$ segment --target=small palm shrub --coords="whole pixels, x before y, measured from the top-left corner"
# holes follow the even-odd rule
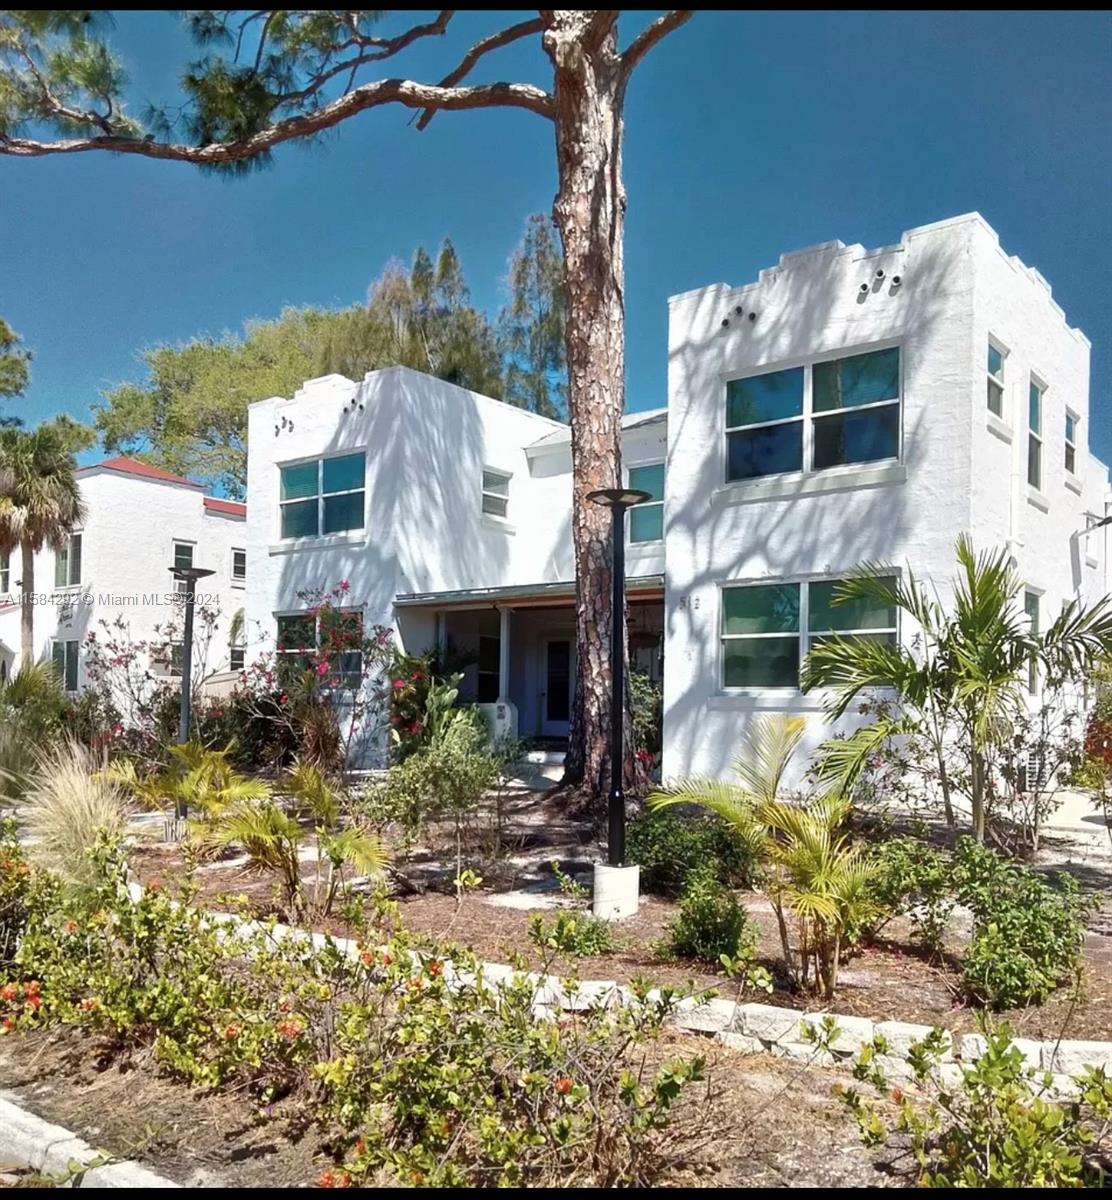
[[[953,886],[958,900],[973,911],[973,936],[962,962],[963,981],[970,999],[998,1010],[1042,1003],[1056,987],[1075,974],[1081,959],[1086,917],[1092,905],[1079,895],[1077,884],[1070,876],[1060,875],[1057,888],[1052,888],[1029,869],[1010,864],[997,853],[964,837],[956,846],[952,870]]]
[[[33,778],[24,795],[19,811],[20,822],[28,838],[28,857],[73,884],[87,885],[91,882],[89,854],[101,835],[118,836],[124,831],[126,802],[123,791],[109,772],[104,757],[74,741],[69,740],[37,756]]]
[[[709,868],[720,883],[735,887],[748,886],[752,881],[757,868],[748,845],[731,834],[729,825],[716,815],[700,815],[664,809],[644,812],[630,822],[627,832],[628,860],[640,866],[640,887],[647,893],[673,898],[682,892],[691,873],[697,868]]]
[[[674,956],[718,964],[724,956],[732,960],[740,956],[756,942],[756,933],[733,892],[719,881],[713,867],[691,872],[678,903],[678,914],[671,924],[665,949]]]
[[[755,720],[745,739],[745,750],[733,765],[740,784],[705,778],[687,779],[647,798],[651,810],[682,804],[702,805],[721,817],[762,868],[762,884],[776,912],[786,970],[795,987],[821,987],[826,998],[833,998],[843,947],[875,917],[876,906],[867,889],[875,870],[861,846],[854,844],[842,830],[850,811],[849,802],[833,794],[798,804],[780,798],[781,783],[801,740],[805,722],[801,718],[778,717]],[[789,925],[795,925],[794,950]]]
[[[229,805],[205,827],[201,836],[205,845],[215,848],[241,847],[255,866],[277,876],[285,908],[298,920],[329,915],[351,875],[375,875],[382,871],[389,855],[379,836],[343,821],[344,798],[315,763],[305,761],[297,763],[280,782],[293,811],[288,811],[271,796],[251,796]],[[303,876],[303,851],[310,848],[308,877]]]
[[[938,1029],[907,1052],[904,1075],[914,1079],[915,1095],[893,1086],[882,1066],[891,1048],[882,1036],[863,1049],[854,1066],[854,1077],[888,1102],[878,1105],[856,1089],[839,1085],[834,1089],[857,1119],[863,1143],[871,1147],[885,1144],[894,1136],[912,1151],[914,1182],[926,1187],[963,1188],[1068,1188],[1105,1186],[1105,1172],[1112,1146],[1108,1135],[1112,1124],[1112,1081],[1100,1070],[1090,1070],[1078,1079],[1080,1100],[1057,1103],[1049,1094],[1051,1075],[1030,1069],[1006,1026],[987,1033],[985,1053],[972,1064],[961,1066],[957,1081],[943,1074],[942,1054],[948,1043]]]

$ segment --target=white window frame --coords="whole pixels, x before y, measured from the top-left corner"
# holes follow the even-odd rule
[[[1099,558],[1096,548],[1090,540],[1089,533],[1094,530],[1098,523],[1102,518],[1094,512],[1085,512],[1085,527],[1086,533],[1084,537],[1086,565],[1091,568],[1096,568],[1099,564]]]
[[[367,490],[366,471],[367,456],[365,448],[352,448],[328,454],[289,460],[278,464],[278,539],[287,544],[325,540],[333,538],[343,538],[351,535],[365,532],[367,527],[366,494]],[[362,492],[364,498],[362,520],[357,528],[327,533],[323,533],[325,499],[337,496],[351,495]],[[323,488],[323,465],[327,460],[359,456],[363,459],[363,480],[359,487],[324,493]],[[304,496],[286,500],[281,500],[281,472],[286,468],[306,465],[312,463],[317,467],[316,493],[312,496]],[[305,503],[313,499],[317,500],[317,533],[285,536],[282,531],[282,509],[288,505]]]
[[[1046,465],[1044,457],[1045,399],[1048,388],[1038,375],[1031,373],[1029,380],[1027,412],[1027,448],[1026,477],[1028,486],[1040,494],[1045,492],[1045,477]],[[1033,428],[1031,420],[1031,399],[1034,392],[1038,393],[1038,428]],[[1031,482],[1031,449],[1037,446],[1038,482]]]
[[[510,491],[513,473],[484,464],[481,475],[481,492],[480,509],[483,516],[499,521],[507,521],[509,517]],[[491,480],[488,484],[488,475]]]
[[[1075,479],[1077,478],[1078,434],[1080,423],[1080,417],[1071,409],[1067,407],[1065,411],[1064,442],[1064,464],[1067,475]],[[1069,434],[1071,422],[1073,426],[1073,438]]]
[[[189,548],[189,561],[187,565],[190,569],[196,565],[196,551],[197,543],[193,540],[178,538],[173,538],[171,548],[171,560],[176,570],[179,566],[178,559],[178,548]],[[189,585],[187,581],[180,579],[175,576],[173,580],[175,594],[183,597],[189,594]]]
[[[787,696],[800,694],[799,680],[794,686],[725,685],[725,642],[733,640],[752,640],[793,637],[788,631],[756,634],[725,634],[723,630],[725,615],[725,591],[733,589],[768,586],[796,586],[799,590],[799,627],[794,636],[799,640],[799,664],[801,672],[813,639],[827,637],[837,634],[845,636],[860,634],[894,634],[898,645],[900,634],[900,612],[897,607],[895,626],[869,629],[821,630],[809,631],[810,616],[809,585],[816,583],[843,582],[852,576],[852,570],[846,572],[777,578],[720,581],[718,586],[717,623],[717,681],[719,694],[738,696],[774,694]],[[898,568],[892,567],[890,578],[898,578],[900,573]]]
[[[1010,424],[1007,408],[1006,376],[1008,351],[999,340],[989,335],[987,342],[987,349],[995,350],[1001,356],[1001,367],[998,376],[988,369],[987,350],[985,363],[986,371],[986,410],[992,416],[1006,424]],[[1000,396],[1000,413],[995,412],[992,407],[991,400],[992,390],[994,386],[999,388]]]
[[[60,590],[77,588],[81,586],[83,569],[83,530],[72,530],[68,536],[65,545],[55,552],[55,589]],[[66,577],[65,582],[59,583],[57,577],[60,558],[63,553],[66,557]],[[75,557],[73,552],[75,541],[79,550],[76,556],[78,568],[75,579],[73,567]]]
[[[1042,616],[1041,605],[1044,591],[1029,585],[1024,586],[1024,612],[1027,619],[1030,632],[1036,635],[1040,632]],[[1032,696],[1038,696],[1040,688],[1040,680],[1037,661],[1033,659],[1028,664],[1027,692]],[[1027,603],[1033,598],[1035,604],[1035,611],[1033,619]]]
[[[51,643],[51,662],[55,661],[57,648],[62,647],[63,660],[61,674],[61,683],[64,690],[69,694],[75,694],[80,688],[80,641],[70,638],[52,638]],[[74,685],[71,689],[67,684],[67,677],[69,672],[71,652],[73,663]]]
[[[278,611],[274,613],[275,629],[275,656],[277,660],[289,657],[296,657],[299,652],[296,648],[282,651],[277,650],[278,642],[277,632],[279,623],[282,619],[295,618],[305,618],[313,620],[314,639],[311,649],[306,648],[308,652],[315,653],[320,646],[321,630],[321,620],[319,611],[315,613],[307,609]],[[366,628],[366,614],[362,605],[345,608],[339,608],[332,610],[340,616],[358,615],[365,638]],[[359,673],[361,679],[365,665],[361,658]]]
[[[246,647],[242,644],[237,645],[233,644],[229,646],[229,672],[242,673],[245,669],[246,661],[245,657],[246,653]],[[240,665],[236,666],[236,659],[238,655]]]
[[[10,551],[0,551],[0,596],[5,596],[9,593],[11,569],[10,564]]]
[[[632,537],[632,520],[627,522],[627,541],[630,546],[654,546],[662,543],[664,539],[663,517],[664,501],[662,496],[660,500],[652,500],[633,506],[629,509],[630,514],[637,509],[659,508],[661,512],[661,538],[634,541]],[[631,481],[632,472],[640,468],[658,466],[664,467],[666,477],[666,459],[653,459],[629,464],[626,468],[626,483],[627,487],[633,488]]]
[[[230,578],[231,586],[241,588],[246,586],[247,574],[247,552],[245,547],[232,547],[230,554]],[[243,555],[243,572],[239,575],[236,574],[236,555]]]
[[[721,376],[719,392],[719,445],[720,461],[719,478],[726,488],[743,488],[769,480],[814,476],[823,477],[840,472],[853,472],[902,462],[905,389],[905,356],[902,338],[889,338],[861,345],[843,347],[808,356],[727,372]],[[894,399],[844,409],[826,410],[816,413],[813,409],[813,374],[814,366],[891,349],[899,350],[898,396]],[[814,468],[814,422],[841,413],[866,412],[895,405],[899,410],[896,453],[892,457]],[[800,415],[739,426],[727,425],[727,386],[731,381],[748,379],[798,368],[803,368],[802,410]],[[759,475],[743,479],[730,479],[728,475],[729,461],[728,437],[730,433],[790,424],[802,421],[802,464],[799,470]]]

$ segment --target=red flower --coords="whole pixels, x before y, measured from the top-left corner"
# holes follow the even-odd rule
[[[327,661],[321,661],[316,668],[316,672],[318,676],[323,676],[328,673],[329,667]]]
[[[26,988],[28,995],[37,995],[42,987],[38,980],[32,980],[27,983]]]
[[[284,1038],[291,1041],[299,1037],[303,1030],[303,1026],[301,1022],[295,1019],[291,1019],[279,1023],[276,1027],[278,1033]]]
[[[554,1087],[558,1094],[563,1095],[568,1095],[572,1089],[572,1080],[566,1076],[559,1076],[554,1083]]]
[[[72,934],[76,933],[78,929],[78,923],[74,920],[66,920],[65,929],[67,933]]]
[[[350,590],[350,584],[347,579],[339,581],[338,588],[340,592],[345,593]]]
[[[162,883],[157,879],[151,879],[146,886],[148,891],[153,892],[159,892],[162,888]]]
[[[237,1023],[230,1023],[224,1028],[223,1035],[226,1040],[231,1041],[238,1037],[242,1027]]]
[[[0,988],[0,999],[9,1002],[18,998],[20,988],[14,983],[9,983]]]
[[[393,960],[391,955],[385,952],[382,957],[382,961],[385,966],[388,966],[392,964]]]
[[[419,670],[414,671],[410,677],[412,681],[417,681],[422,680],[425,676],[423,671],[418,669]]]
[[[427,964],[428,973],[435,978],[441,975],[443,970],[443,966],[441,962],[434,960]]]
[[[395,692],[401,691],[405,686],[405,682],[399,678],[393,681],[392,686]]]
[[[80,1003],[79,1007],[82,1011],[89,1012],[97,1010],[100,1006],[99,1001],[95,998],[90,997],[83,999]]]
[[[364,965],[369,966],[373,965],[374,959],[374,955],[372,951],[368,950],[364,950],[360,955],[360,960]]]
[[[9,1032],[15,1028],[16,1021],[11,1017],[7,1017],[0,1023],[0,1027],[6,1032]]]
[[[331,1170],[323,1172],[318,1181],[318,1186],[324,1188],[332,1188],[336,1186],[335,1181],[335,1175]]]
[[[29,992],[26,997],[26,1002],[33,1010],[37,1010],[42,1005],[42,998],[37,992],[33,993]]]

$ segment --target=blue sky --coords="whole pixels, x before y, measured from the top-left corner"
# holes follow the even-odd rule
[[[628,100],[625,166],[629,203],[626,250],[629,408],[652,408],[665,403],[666,297],[716,281],[747,283],[784,251],[835,238],[875,246],[894,242],[906,228],[976,209],[998,230],[1004,247],[1044,273],[1070,319],[1094,342],[1090,444],[1106,461],[1112,456],[1112,248],[1108,219],[1112,178],[1112,18],[1108,13],[701,13],[654,51],[636,77]],[[209,177],[186,165],[88,155],[24,161],[0,158],[0,227],[4,232],[0,311],[35,350],[32,386],[16,410],[30,422],[63,410],[83,418],[104,387],[140,375],[135,356],[145,345],[238,328],[246,318],[274,315],[286,304],[344,304],[359,300],[387,260],[452,237],[477,301],[493,309],[501,303],[506,260],[530,212],[549,210],[555,186],[551,126],[527,113],[440,114],[425,133],[416,133],[403,110],[382,109],[349,121],[320,149],[285,148],[271,170],[232,180]],[[170,14],[119,13],[112,38],[128,65],[136,102],[167,98],[191,48]],[[460,13],[457,32],[408,56],[406,73],[434,79],[455,61],[463,38],[499,27],[505,14]],[[523,44],[489,60],[490,77],[545,79],[539,48]],[[623,19],[627,31],[644,19],[634,12]]]

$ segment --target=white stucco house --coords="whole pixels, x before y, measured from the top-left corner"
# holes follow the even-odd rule
[[[821,696],[799,691],[799,665],[812,639],[832,630],[911,639],[892,614],[831,608],[831,585],[867,561],[913,570],[946,592],[957,534],[967,531],[978,547],[1008,546],[1023,580],[1032,619],[1048,622],[1074,594],[1092,600],[1110,590],[1108,527],[1087,532],[1111,510],[1107,467],[1089,452],[1089,342],[1066,319],[1041,274],[1007,254],[981,216],[970,214],[908,231],[897,244],[873,250],[836,241],[785,255],[752,284],[708,286],[670,300],[668,408],[628,415],[623,426],[623,469],[630,484],[649,491],[654,500],[631,514],[627,557],[631,657],[664,684],[664,775],[727,773],[747,723],[758,713],[787,711],[807,716],[809,747],[829,734]],[[249,417],[247,654],[274,648],[307,605],[305,593],[348,580],[350,602],[367,624],[388,624],[407,653],[439,648],[466,662],[464,693],[525,736],[556,740],[567,734],[575,656],[568,427],[410,370],[391,367],[356,381],[334,375],[309,381],[292,396],[255,403]]]
[[[164,641],[161,631],[182,627],[182,610],[170,565],[210,568],[214,573],[198,586],[198,601],[216,616],[201,665],[206,676],[243,670],[244,645],[234,615],[244,608],[249,581],[245,505],[207,495],[200,484],[128,457],[115,457],[77,471],[87,516],[60,552],[45,549],[35,557],[35,659],[54,661],[67,690],[75,693],[85,687],[89,633],[105,638],[104,626],[123,620],[132,642]],[[20,559],[18,551],[0,558],[0,675],[8,677],[20,663]],[[169,656],[157,656],[148,664],[154,675],[174,679],[181,669],[171,638]]]

